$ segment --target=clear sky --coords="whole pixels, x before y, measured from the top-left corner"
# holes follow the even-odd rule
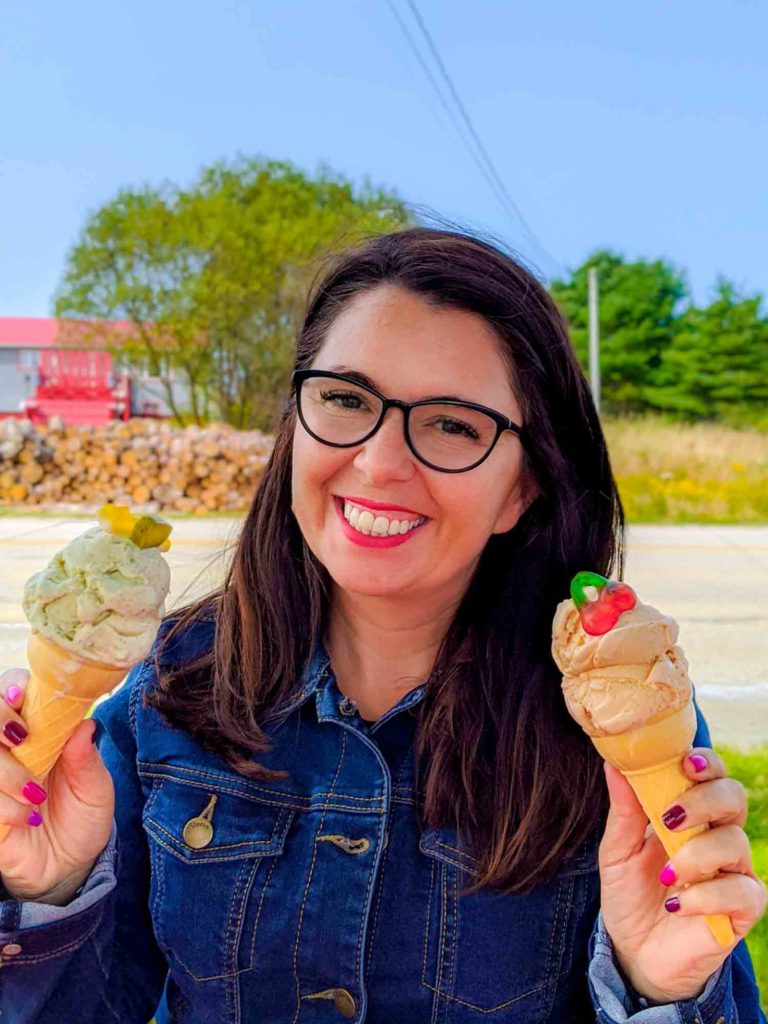
[[[466,225],[496,233],[548,275],[578,265],[595,246],[610,246],[633,258],[666,258],[687,271],[695,299],[705,301],[718,274],[725,274],[748,292],[768,292],[768,4],[763,0],[650,0],[622,4],[612,0],[417,0],[419,8],[475,127],[522,216],[542,248],[535,247],[517,219],[505,213],[447,118],[386,0],[338,0],[322,4],[300,0],[72,0],[0,6],[0,316],[48,316],[65,257],[89,211],[110,199],[119,188],[169,180],[187,185],[204,164],[243,153],[291,160],[310,172],[323,163],[349,176],[396,188],[403,197]],[[392,0],[416,40],[421,38],[406,0]]]

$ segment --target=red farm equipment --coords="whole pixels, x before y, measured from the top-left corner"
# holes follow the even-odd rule
[[[100,350],[63,349],[40,350],[38,369],[38,385],[34,394],[25,404],[26,415],[32,422],[47,423],[50,416],[59,416],[67,426],[102,424],[116,419],[127,420],[131,415],[131,383],[127,374],[114,374],[110,352]]]

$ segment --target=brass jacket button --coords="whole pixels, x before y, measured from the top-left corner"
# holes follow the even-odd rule
[[[335,989],[334,1002],[335,1006],[343,1018],[353,1018],[356,1013],[356,1004],[354,999],[348,991],[343,989]]]
[[[201,814],[188,820],[183,829],[182,835],[186,845],[193,849],[203,849],[213,840],[214,830],[211,821],[217,797],[212,795],[206,807]]]
[[[14,956],[18,954],[22,951],[22,947],[17,943],[9,943],[2,948],[1,952],[3,956]]]

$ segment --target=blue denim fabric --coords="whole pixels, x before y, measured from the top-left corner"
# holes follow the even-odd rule
[[[366,725],[340,693],[320,643],[289,705],[266,725],[275,748],[258,760],[289,772],[287,779],[249,781],[142,705],[142,695],[154,678],[150,660],[132,671],[120,691],[96,709],[100,750],[117,784],[116,831],[83,890],[66,909],[6,900],[0,903],[0,949],[13,942],[22,949],[1,956],[0,1007],[4,1024],[145,1024],[156,1011],[159,1024],[320,1024],[348,1019],[374,1024],[574,1024],[631,1020],[651,1024],[678,1024],[696,1019],[715,1024],[715,1011],[729,1024],[761,1021],[746,948],[742,944],[704,995],[707,1006],[683,1003],[646,1009],[634,1004],[613,962],[608,936],[599,933],[598,836],[581,848],[561,876],[527,896],[461,895],[477,864],[449,828],[421,830],[413,782],[414,707],[423,697],[423,688],[414,689],[374,725]],[[213,641],[213,624],[186,633],[165,656],[175,661],[187,659]],[[207,845],[193,849],[184,839],[184,826],[208,808],[213,835]]]

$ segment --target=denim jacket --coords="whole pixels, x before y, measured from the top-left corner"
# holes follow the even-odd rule
[[[96,708],[100,751],[115,781],[117,804],[112,837],[78,896],[63,909],[5,898],[0,905],[0,1012],[4,1024],[146,1024],[155,1013],[159,1024],[323,1024],[346,1020],[376,1024],[619,1024],[764,1024],[747,949],[742,942],[697,1000],[647,1008],[623,983],[600,917],[597,842],[585,844],[561,875],[527,895],[461,894],[477,865],[449,828],[421,830],[413,784],[414,710],[425,688],[414,689],[372,726],[365,723],[338,690],[323,644],[318,644],[289,705],[265,726],[274,746],[259,762],[289,772],[284,780],[250,781],[142,704],[142,695],[155,678],[151,659],[134,668],[120,690]],[[201,623],[178,638],[164,656],[182,661],[213,643],[213,624]],[[706,726],[700,718],[696,744],[710,744]]]

